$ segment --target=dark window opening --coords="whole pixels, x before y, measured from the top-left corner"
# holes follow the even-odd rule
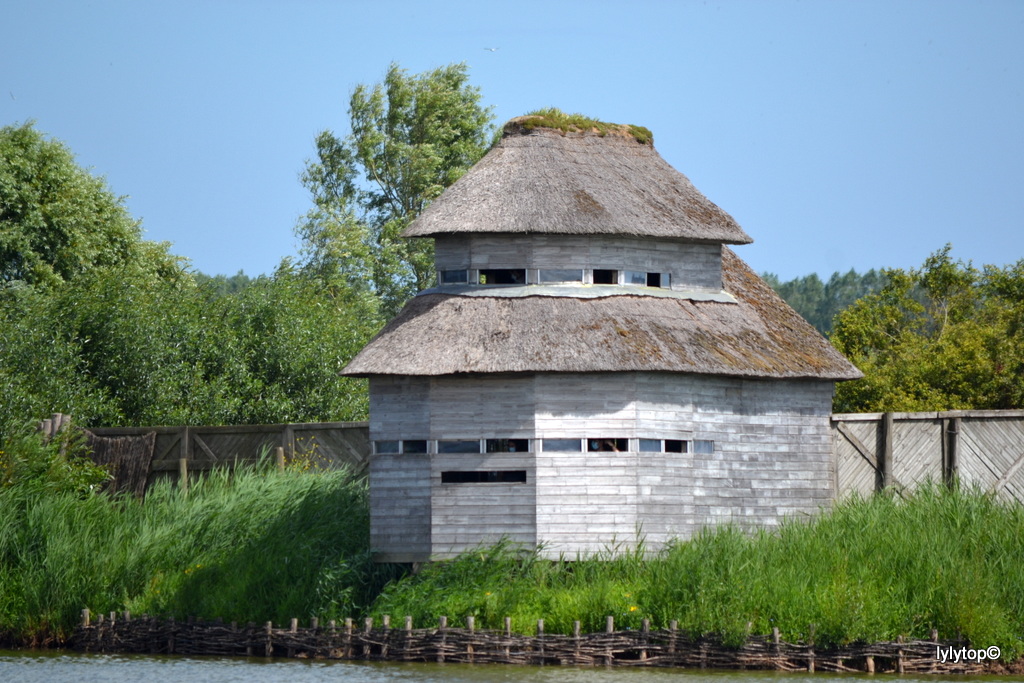
[[[438,440],[438,453],[444,454],[457,453],[480,453],[480,444],[478,440]]]
[[[618,270],[611,270],[595,269],[593,272],[593,284],[608,284],[613,285],[618,284]]]
[[[599,438],[595,439],[587,439],[587,450],[591,452],[619,452],[628,451],[628,439],[622,438]]]
[[[441,473],[441,482],[447,484],[480,483],[526,483],[526,470],[515,470],[513,471],[446,471]]]
[[[646,285],[650,287],[661,287],[661,273],[647,273]]]
[[[441,284],[464,284],[468,283],[468,270],[443,270],[441,273]]]
[[[403,448],[403,453],[419,453],[417,454],[427,453],[427,440],[406,440],[402,442]]]
[[[542,269],[538,271],[539,282],[544,283],[571,282],[583,282],[583,273],[582,269]]]
[[[486,439],[486,452],[490,453],[509,452],[529,452],[529,439]]]
[[[664,451],[668,453],[687,453],[687,442],[682,440],[674,440],[666,439],[664,443]]]
[[[543,450],[546,452],[581,452],[581,439],[543,439]]]
[[[374,441],[376,454],[396,454],[400,452],[400,441]]]
[[[526,273],[525,269],[488,269],[479,271],[479,284],[484,285],[506,285],[525,284],[526,280]]]

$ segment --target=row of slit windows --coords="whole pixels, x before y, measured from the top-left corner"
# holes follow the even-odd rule
[[[375,454],[417,454],[436,453],[441,454],[531,452],[530,439],[480,439],[476,440],[422,440],[374,441]],[[630,451],[630,439],[615,437],[587,438],[549,438],[533,440],[535,450],[538,444],[541,451],[552,452],[617,452]],[[714,440],[691,440],[638,438],[634,440],[636,452],[710,454],[714,452]]]
[[[563,283],[583,283],[599,285],[625,285],[670,288],[671,277],[669,273],[624,270],[594,269],[484,269],[477,270],[457,269],[438,271],[438,282],[443,285],[469,284],[490,285],[556,284]]]

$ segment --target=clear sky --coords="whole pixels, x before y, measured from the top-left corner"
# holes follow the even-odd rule
[[[34,120],[38,129],[68,144],[81,164],[102,175],[143,223],[148,239],[167,240],[201,272],[270,274],[283,257],[296,254],[295,223],[310,205],[298,177],[321,129],[347,135],[347,100],[356,84],[379,82],[393,60],[413,73],[462,61],[499,122],[544,106],[652,129],[659,153],[734,217],[756,241],[737,250],[757,270],[787,278],[839,270],[919,266],[930,253],[952,241],[955,256],[980,264],[1008,264],[1024,258],[1024,1],[822,0],[567,2],[410,1],[76,0],[4,0],[0,20],[0,125]]]

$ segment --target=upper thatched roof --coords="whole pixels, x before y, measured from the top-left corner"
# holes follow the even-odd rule
[[[540,372],[680,372],[766,378],[815,378],[842,380],[863,376],[728,248],[723,250],[723,277],[725,288],[739,303],[636,296],[621,296],[593,299],[545,297],[512,298],[426,294],[415,298],[345,368],[346,375],[443,375],[465,373]]]
[[[530,117],[521,117],[506,124],[502,139],[473,167],[420,214],[402,234],[407,237],[425,237],[448,233],[478,232],[509,233],[608,234],[667,237],[742,245],[752,241],[729,214],[702,195],[687,178],[662,159],[648,140],[635,134],[636,127],[571,133],[544,127],[529,128]]]

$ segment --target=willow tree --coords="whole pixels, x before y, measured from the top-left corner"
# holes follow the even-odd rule
[[[491,109],[481,105],[479,89],[469,84],[466,64],[454,64],[413,75],[392,63],[382,82],[369,86],[361,84],[351,94],[349,112],[351,133],[342,139],[329,130],[317,135],[315,159],[308,161],[301,180],[312,196],[314,206],[300,222],[296,232],[303,241],[303,269],[331,283],[341,284],[375,299],[383,316],[391,317],[411,295],[430,284],[433,272],[433,248],[429,240],[405,240],[398,237],[403,228],[486,152],[493,136]]]
[[[62,142],[48,138],[30,123],[0,128],[0,284],[22,283],[46,289],[71,280],[94,268],[117,267],[134,264],[165,275],[179,272],[179,264],[166,250],[167,244],[142,241],[140,223],[129,214],[122,198],[112,193],[104,180],[76,164],[73,154]]]

